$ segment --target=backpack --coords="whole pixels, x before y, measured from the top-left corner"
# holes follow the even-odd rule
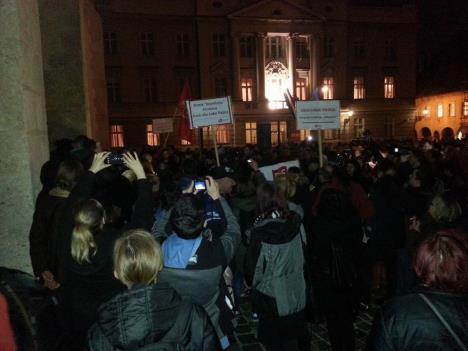
[[[11,322],[14,333],[18,351],[53,351],[60,350],[62,346],[62,342],[61,331],[56,300],[51,296],[49,291],[41,286],[31,275],[21,271],[0,267],[0,292],[5,298],[8,304],[8,308]]]

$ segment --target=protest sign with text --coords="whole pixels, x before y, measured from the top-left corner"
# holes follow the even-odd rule
[[[191,128],[196,128],[233,123],[233,116],[230,97],[219,98],[202,100],[195,100],[186,102]]]
[[[297,101],[296,104],[297,129],[317,130],[340,129],[340,102],[337,100],[321,100],[319,101]]]

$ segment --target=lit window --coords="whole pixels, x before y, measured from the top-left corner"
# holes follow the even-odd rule
[[[216,78],[214,82],[215,88],[215,96],[218,97],[222,97],[227,96],[227,86],[226,79],[224,78]]]
[[[309,140],[310,132],[310,130],[306,129],[301,129],[300,132],[300,141],[302,141]]]
[[[144,33],[140,33],[140,38],[141,48],[143,55],[148,57],[153,56],[154,52],[154,37],[153,33],[149,32],[142,32]]]
[[[468,101],[464,101],[463,104],[463,115],[464,117],[468,117]]]
[[[187,140],[183,139],[180,140],[181,145],[192,145],[192,143]]]
[[[307,59],[309,56],[308,52],[307,43],[305,40],[305,38],[297,38],[295,45],[296,55],[296,59],[299,60]]]
[[[244,58],[250,58],[254,57],[254,37],[250,36],[242,36],[240,39],[240,56]]]
[[[252,94],[253,96],[253,80],[250,78],[243,78],[241,81],[241,87],[242,97],[242,101],[246,102],[248,101],[252,101],[253,99]]]
[[[112,67],[106,69],[106,76],[107,92],[108,102],[111,103],[117,103],[121,102],[120,76],[120,69],[118,68]]]
[[[397,55],[396,50],[396,43],[395,39],[388,39],[386,40],[385,41],[385,59],[387,60],[391,60],[391,61],[395,60]]]
[[[335,39],[331,37],[325,37],[324,40],[323,44],[324,48],[324,57],[329,58],[333,58],[335,55]]]
[[[455,103],[451,102],[453,103],[449,103],[449,116],[451,117],[455,117],[456,115],[455,107]]]
[[[307,92],[306,94],[307,85],[306,78],[298,78],[296,81],[296,98],[299,100],[306,100],[307,98]]]
[[[356,99],[364,99],[365,97],[365,93],[364,78],[361,76],[357,76],[359,77],[354,77],[353,84],[353,98]]]
[[[437,116],[438,118],[442,118],[444,115],[444,113],[443,104],[438,104],[437,107]]]
[[[245,125],[245,140],[246,144],[257,144],[257,126],[256,122],[246,122]]]
[[[154,146],[160,145],[160,137],[159,133],[154,133],[153,130],[153,124],[147,124],[146,126],[147,144],[147,145]]]
[[[354,117],[353,120],[354,137],[356,137],[357,138],[362,136],[364,131],[365,126],[365,122],[364,118],[360,117]]]
[[[323,84],[322,88],[323,98],[324,100],[333,99],[334,97],[334,79],[331,77],[325,77],[323,80]]]
[[[157,101],[157,82],[155,78],[147,78],[143,79],[143,85],[145,97],[145,102],[150,103],[158,102]]]
[[[189,39],[187,34],[177,34],[176,38],[176,42],[177,54],[179,56],[186,57],[190,55]]]
[[[111,147],[116,148],[124,147],[124,130],[123,125],[111,125]]]
[[[268,57],[272,59],[281,58],[283,57],[283,44],[282,37],[268,37],[267,40],[267,51]]]
[[[226,54],[226,47],[225,49],[226,44],[225,35],[221,34],[213,34],[212,40],[213,48],[213,55],[216,57],[224,57]]]
[[[425,118],[429,118],[430,116],[430,107],[426,106],[425,106],[423,110],[421,112],[423,117],[424,116]]]
[[[356,39],[353,43],[353,52],[354,58],[358,59],[366,57],[365,56],[365,52],[366,54],[365,48],[365,44],[364,40],[360,39]]]
[[[394,77],[392,76],[385,76],[384,79],[384,97],[387,99],[393,99],[395,96],[394,81]]]
[[[274,145],[278,145],[278,144],[286,142],[287,138],[287,122],[285,121],[273,121],[275,122],[271,122],[271,144]]]
[[[105,54],[108,55],[114,55],[118,53],[117,37],[115,32],[105,32],[104,35],[104,42]]]
[[[218,144],[225,144],[229,143],[229,134],[228,125],[218,125],[216,128],[216,139]]]

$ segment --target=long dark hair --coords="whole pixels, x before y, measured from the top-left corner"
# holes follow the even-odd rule
[[[288,216],[288,207],[287,202],[283,195],[277,190],[275,186],[269,183],[264,183],[257,188],[257,200],[256,204],[258,216],[267,216],[276,210],[282,217]]]

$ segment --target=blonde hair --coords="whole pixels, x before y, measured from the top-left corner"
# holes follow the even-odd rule
[[[94,236],[101,230],[105,217],[105,212],[103,206],[96,200],[90,199],[83,202],[76,207],[74,215],[74,227],[72,232],[71,245],[71,254],[73,259],[80,264],[87,262],[90,263],[90,258],[96,254],[97,250],[96,242]]]
[[[158,274],[163,269],[163,259],[161,249],[159,244],[150,233],[143,230],[131,230],[124,233],[120,238],[116,240],[113,253],[114,271],[117,278],[129,288],[136,284],[141,284],[148,285],[157,281]]]
[[[281,193],[286,199],[290,199],[295,196],[297,187],[295,181],[293,180],[289,177],[285,175],[278,175],[274,180],[274,184],[280,194]]]

